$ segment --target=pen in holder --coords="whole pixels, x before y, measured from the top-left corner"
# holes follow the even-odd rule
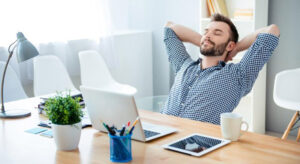
[[[131,142],[131,138],[132,134],[128,134],[124,136],[121,136],[108,134],[110,139],[110,160],[113,162],[128,162],[132,160]]]

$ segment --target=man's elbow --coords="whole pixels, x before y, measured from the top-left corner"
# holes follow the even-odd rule
[[[164,28],[165,27],[167,27],[171,28],[174,24],[173,22],[169,21],[165,24]]]
[[[273,24],[269,26],[268,29],[268,33],[270,33],[274,35],[279,36],[280,35],[280,31],[277,25]]]

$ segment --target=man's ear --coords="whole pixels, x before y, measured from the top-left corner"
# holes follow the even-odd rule
[[[236,43],[232,41],[229,41],[229,42],[226,47],[226,51],[230,52],[231,51],[236,47]]]

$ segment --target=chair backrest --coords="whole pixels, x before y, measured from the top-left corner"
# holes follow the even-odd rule
[[[274,90],[273,98],[274,98],[275,103],[279,106],[289,109],[296,110],[300,110],[300,67],[296,69],[286,70],[278,73],[275,77]]]
[[[55,56],[50,55],[48,56],[39,56],[35,58],[34,59],[34,95],[37,96],[53,93],[57,92],[69,90],[75,91],[77,90],[74,86],[64,65],[60,60],[59,58]]]
[[[91,50],[87,50],[89,51],[81,51],[79,52],[79,56],[81,75],[81,81],[82,85],[88,86],[91,87],[95,87],[99,88],[106,87],[113,85],[117,83],[113,78],[110,73],[106,64],[103,58],[100,54],[95,51]]]
[[[121,84],[114,80],[114,79],[111,75],[109,70],[103,58],[100,54],[95,51],[91,50],[87,50],[89,51],[81,51],[79,52],[79,56],[81,75],[81,84],[90,87],[101,88],[127,93],[135,94],[137,91],[137,89],[129,85],[123,84]]]
[[[8,65],[5,77],[4,86],[4,102],[14,101],[16,100],[23,99],[28,97],[25,92],[19,79],[17,75],[10,65]],[[0,61],[0,81],[0,85],[1,85],[4,68],[6,63],[2,61]],[[1,99],[1,95],[0,93],[0,97]]]

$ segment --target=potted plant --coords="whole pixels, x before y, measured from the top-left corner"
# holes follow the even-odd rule
[[[58,150],[72,150],[77,148],[79,143],[81,132],[82,125],[81,120],[83,113],[79,104],[80,98],[72,98],[69,91],[69,93],[63,96],[60,92],[54,97],[48,99],[45,103],[45,108],[46,114],[49,119],[52,123],[52,129],[55,142]]]

